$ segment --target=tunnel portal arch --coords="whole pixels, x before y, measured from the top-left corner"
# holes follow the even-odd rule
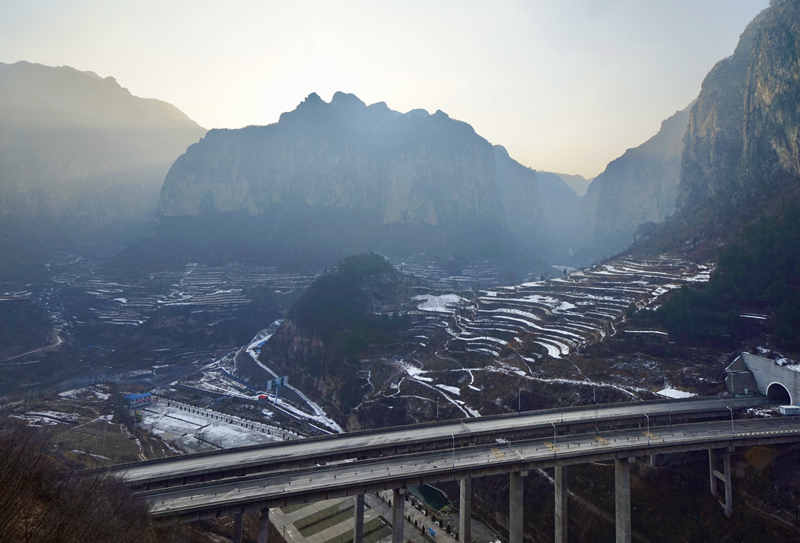
[[[791,395],[788,389],[782,384],[778,382],[771,382],[767,388],[767,399],[780,405],[791,405],[793,404]]]

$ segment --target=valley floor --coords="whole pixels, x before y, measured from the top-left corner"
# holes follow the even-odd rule
[[[2,414],[51,434],[62,455],[77,464],[92,466],[356,429],[560,406],[722,393],[722,370],[731,353],[680,345],[663,330],[643,326],[637,317],[655,309],[667,293],[684,285],[708,281],[713,265],[695,263],[673,256],[645,260],[622,257],[585,270],[554,270],[553,277],[502,286],[488,267],[476,267],[474,276],[450,276],[442,268],[424,260],[403,263],[402,269],[423,279],[423,286],[397,310],[410,317],[411,324],[394,345],[365,355],[354,379],[355,400],[348,412],[324,392],[324,382],[293,374],[277,389],[266,384],[281,376],[280,363],[263,356],[263,349],[281,323],[281,309],[314,278],[264,268],[187,266],[184,270],[133,283],[106,279],[98,269],[81,260],[56,266],[52,283],[15,290],[6,287],[6,298],[21,297],[45,311],[63,343],[13,354],[0,364],[0,382],[10,393],[0,408]],[[154,391],[159,399],[143,409],[128,424],[110,423],[118,410],[113,398],[126,391]],[[575,489],[592,524],[607,525],[602,516],[612,510],[596,500],[593,476],[577,474]],[[256,310],[252,286],[267,288],[280,298],[271,311]],[[502,503],[502,481],[485,483],[501,487],[476,490]],[[486,523],[501,531],[503,518],[493,517],[487,503],[482,504]],[[549,483],[546,475],[532,479],[531,491],[545,493]],[[444,485],[443,490],[453,499],[456,491]]]

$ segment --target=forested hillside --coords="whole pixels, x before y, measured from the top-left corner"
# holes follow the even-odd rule
[[[721,252],[717,268],[709,284],[701,287],[685,287],[665,303],[657,313],[657,317],[675,336],[696,341],[731,341],[740,339],[748,333],[747,319],[740,318],[742,313],[751,312],[767,314],[766,328],[774,337],[779,348],[800,350],[800,336],[796,333],[800,326],[800,214],[800,207],[795,204],[782,209],[780,215],[762,219],[748,227],[740,238],[729,245]]]

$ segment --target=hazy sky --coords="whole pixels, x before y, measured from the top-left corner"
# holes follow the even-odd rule
[[[294,108],[309,92],[316,91],[327,101],[336,89],[354,93],[367,103],[383,101],[400,112],[420,107],[469,122],[483,137],[507,147],[516,159],[532,168],[595,176],[607,162],[656,133],[662,119],[685,106],[698,94],[702,79],[715,62],[731,54],[747,22],[768,4],[768,0],[588,0],[445,2],[425,1],[309,2],[275,1],[160,1],[0,0],[0,62],[27,60],[52,65],[65,65],[113,76],[134,94],[168,100],[206,128],[275,123],[280,113]]]

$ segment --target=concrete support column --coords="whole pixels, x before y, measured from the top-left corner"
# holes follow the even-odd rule
[[[731,454],[727,452],[722,455],[724,490],[724,502],[722,503],[724,514],[729,518],[731,517],[733,512],[732,507],[732,485],[731,462]]]
[[[651,467],[655,467],[661,464],[661,455],[657,454],[651,454],[653,455],[649,455],[649,464]]]
[[[523,506],[524,490],[522,474],[518,471],[510,473],[509,480],[509,543],[523,543],[524,511]]]
[[[630,469],[631,465],[627,459],[615,459],[615,513],[616,543],[631,543],[631,509],[630,486]]]
[[[568,491],[566,477],[566,467],[557,465],[554,469],[555,507],[554,514],[555,536],[554,543],[567,543],[568,539]]]
[[[402,489],[397,488],[393,489],[392,506],[393,510],[392,521],[392,543],[404,543],[403,530],[405,521],[404,516],[404,496]]]
[[[714,475],[715,465],[715,454],[713,449],[708,449],[709,475],[710,491],[713,497],[717,497],[718,496],[716,480]]]
[[[712,496],[720,498],[719,484],[722,483],[723,487],[723,498],[719,500],[725,514],[729,519],[732,515],[733,509],[731,459],[731,453],[727,451],[720,453],[709,448],[709,466],[710,488]],[[721,468],[721,472],[718,468]]]
[[[364,519],[364,494],[359,494],[355,496],[354,513],[354,524],[353,543],[363,543]]]
[[[459,525],[459,541],[462,543],[472,543],[471,528],[471,478],[468,476],[460,480]]]
[[[270,523],[270,511],[269,507],[265,507],[261,512],[261,515],[259,531],[257,538],[257,543],[269,543]]]
[[[243,511],[239,510],[234,516],[233,543],[242,543],[243,535]]]

